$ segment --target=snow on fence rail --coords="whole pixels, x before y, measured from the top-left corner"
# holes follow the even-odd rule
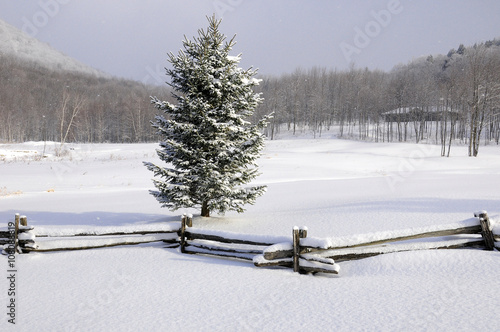
[[[230,232],[224,232],[207,230],[192,228],[192,217],[184,215],[182,219],[180,233],[180,245],[182,253],[213,255],[247,260],[251,260],[257,266],[268,266],[265,264],[258,264],[259,259],[266,248],[276,246],[276,243],[289,243],[290,237],[263,236],[257,235],[248,235]],[[340,267],[331,259],[326,259],[314,257],[300,257],[297,253],[290,258],[290,263],[282,266],[294,267],[294,272],[311,272],[338,273]],[[299,244],[299,237],[305,237],[307,234],[307,229],[294,228],[292,234],[292,248],[298,248]]]
[[[485,210],[474,214],[475,217],[461,222],[448,225],[441,225],[424,228],[418,228],[388,232],[383,232],[339,238],[307,238],[307,230],[304,234],[299,230],[300,236],[296,237],[297,228],[294,229],[294,239],[292,243],[288,242],[273,245],[265,249],[263,254],[255,257],[253,262],[257,266],[282,266],[293,267],[296,272],[330,272],[336,269],[334,262],[360,259],[388,253],[407,251],[435,249],[450,249],[470,247],[483,247],[487,250],[500,249],[500,224],[493,226]],[[308,265],[300,265],[307,261]],[[416,242],[416,238],[423,241]],[[311,268],[312,263],[315,267]]]
[[[27,218],[16,213],[15,222],[15,230],[16,236],[12,238],[12,230],[0,231],[0,244],[4,244],[4,252],[6,246],[12,251],[20,253],[39,252],[69,250],[78,250],[99,248],[126,245],[132,245],[156,242],[163,242],[177,245],[178,241],[178,237],[177,233],[181,223],[122,226],[111,226],[89,227],[69,228],[35,227],[27,225]]]
[[[353,252],[353,257],[348,257],[342,260],[347,260],[365,257],[364,251],[369,247],[374,254],[378,249],[380,254],[387,252],[414,250],[420,249],[455,248],[466,246],[470,246],[483,243],[483,239],[479,236],[461,237],[450,237],[454,235],[475,235],[480,234],[481,228],[477,219],[474,218],[461,222],[448,225],[441,225],[422,228],[418,228],[358,235],[346,237],[328,238],[304,238],[301,242],[301,254],[312,253],[325,255],[326,253],[339,259],[345,258],[343,254],[350,255],[349,252]],[[265,259],[276,259],[286,257],[291,257],[293,248],[279,245],[275,247],[267,248],[264,253]],[[399,250],[394,250],[393,245],[387,243],[401,242],[418,239],[444,237],[449,236],[445,240],[434,242],[425,243],[409,242],[403,243],[398,246]]]
[[[248,260],[252,260],[255,255],[261,254],[265,248],[277,242],[285,241],[289,238],[284,237],[252,235],[194,228],[192,226],[192,216],[183,215],[181,223],[181,228],[179,232],[180,240],[180,249],[182,253],[201,254],[213,255]]]
[[[448,225],[441,225],[388,232],[383,232],[340,238],[307,238],[308,228],[293,227],[292,238],[274,238],[244,235],[240,234],[196,229],[191,229],[192,223],[191,218],[184,215],[180,233],[181,240],[181,252],[214,255],[244,259],[252,259],[254,265],[259,267],[272,266],[281,266],[293,268],[295,272],[303,273],[312,272],[332,273],[337,274],[340,268],[335,262],[365,258],[382,254],[405,251],[433,249],[451,249],[478,246],[491,250],[500,246],[500,236],[496,234],[486,212],[482,211],[475,214],[475,218]],[[243,245],[252,246],[252,249],[240,247],[235,245]],[[260,247],[267,243],[274,243],[263,249]],[[413,241],[417,239],[426,239],[421,242]]]
[[[474,213],[474,218],[452,224],[402,230],[333,238],[321,238],[309,237],[307,228],[293,227],[292,237],[253,235],[202,229],[192,227],[192,216],[184,215],[179,223],[120,226],[65,228],[39,227],[35,229],[27,224],[27,217],[16,214],[15,223],[9,223],[8,230],[0,230],[0,245],[4,245],[4,253],[16,252],[21,253],[87,249],[157,242],[167,243],[169,247],[180,247],[181,253],[211,255],[252,261],[257,267],[278,266],[289,267],[300,273],[318,272],[338,274],[340,269],[338,262],[360,259],[382,254],[406,251],[434,249],[449,249],[469,247],[479,247],[489,250],[500,249],[500,223],[493,225],[485,211]]]
[[[27,217],[16,214],[14,222],[8,222],[8,228],[3,230],[0,229],[0,245],[4,245],[4,249],[2,253],[8,253],[13,254],[17,252],[22,253],[22,251],[18,248],[29,248],[34,246],[34,236],[32,233],[33,227],[27,225]]]

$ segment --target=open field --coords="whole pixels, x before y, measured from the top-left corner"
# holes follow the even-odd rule
[[[41,330],[62,331],[166,330],[197,331],[223,330],[227,331],[326,330],[354,331],[359,330],[439,330],[496,330],[500,313],[500,268],[498,253],[471,249],[423,251],[389,254],[341,264],[339,276],[299,275],[288,269],[263,269],[244,262],[181,254],[176,250],[154,245],[122,247],[71,252],[38,253],[16,256],[18,271],[16,328],[36,327]],[[439,146],[390,143],[371,143],[324,138],[320,139],[286,139],[269,141],[259,162],[262,174],[255,182],[268,184],[268,192],[243,214],[230,213],[202,219],[196,209],[173,211],[163,210],[147,190],[153,189],[151,174],[141,163],[156,160],[154,144],[67,144],[62,157],[55,157],[55,143],[47,143],[39,142],[0,145],[0,221],[6,226],[17,212],[27,215],[30,225],[56,228],[62,225],[130,225],[178,221],[183,212],[193,213],[196,227],[253,234],[291,235],[292,226],[307,226],[311,237],[333,237],[447,224],[471,218],[476,210],[487,210],[494,221],[500,219],[500,151],[498,146],[481,146],[479,158],[468,158],[465,147],[453,146],[451,158],[441,158]],[[4,309],[7,302],[7,279],[3,278],[0,291]],[[5,316],[0,326],[11,327]]]

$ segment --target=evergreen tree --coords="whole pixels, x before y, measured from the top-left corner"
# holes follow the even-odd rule
[[[208,217],[213,209],[221,213],[230,210],[244,212],[243,204],[253,204],[257,198],[265,192],[266,186],[243,187],[258,175],[258,168],[256,162],[264,145],[262,130],[267,124],[268,116],[253,124],[248,120],[262,99],[253,89],[260,81],[254,77],[256,71],[252,69],[244,70],[238,67],[240,56],[230,56],[229,53],[234,45],[234,36],[229,42],[219,30],[220,21],[214,17],[208,18],[209,25],[206,31],[200,30],[192,42],[186,38],[183,42],[184,51],[180,50],[177,56],[172,53],[168,54],[172,68],[165,71],[171,79],[170,85],[173,89],[173,97],[178,101],[176,105],[152,97],[152,103],[166,115],[158,115],[152,124],[160,137],[160,148],[156,150],[158,155],[169,167],[164,167],[150,163],[144,163],[148,169],[154,172],[154,184],[158,190],[150,192],[162,206],[174,210],[191,207],[201,207],[201,216]]]
[[[461,55],[465,55],[464,54],[466,50],[465,46],[462,44],[460,44],[458,50],[457,49],[457,54]]]

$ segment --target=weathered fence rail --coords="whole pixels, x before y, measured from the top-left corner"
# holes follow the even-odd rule
[[[442,225],[418,229],[418,228],[397,231],[376,233],[340,238],[307,238],[307,231],[303,233],[298,230],[300,236],[295,236],[298,228],[294,228],[293,241],[275,244],[265,249],[262,255],[256,256],[253,261],[256,266],[278,266],[293,267],[296,272],[317,272],[338,273],[338,266],[334,263],[350,260],[355,260],[383,254],[407,251],[438,249],[454,249],[470,247],[480,247],[489,250],[500,249],[500,224],[494,228],[485,210],[474,214],[475,217],[462,222],[449,225]],[[414,241],[418,239],[426,241]]]
[[[284,237],[252,235],[230,232],[224,232],[193,228],[192,225],[192,216],[184,215],[181,222],[181,228],[179,232],[181,253],[202,254],[242,259],[251,261],[255,255],[262,254],[263,250],[267,247],[278,241],[282,241],[288,239]]]
[[[460,239],[452,235],[479,235],[481,232],[481,227],[475,219],[470,219],[461,223],[457,223],[450,225],[437,226],[435,230],[429,230],[429,228],[403,230],[391,232],[384,232],[340,238],[323,239],[313,238],[301,241],[301,254],[327,251],[333,253],[342,250],[356,252],[356,249],[365,250],[366,247],[383,248],[382,244],[407,241],[418,239],[442,237],[450,236],[447,240],[435,243],[424,244],[419,247],[431,249],[451,247],[452,248],[479,244],[484,241],[479,237]],[[279,246],[268,248],[264,253],[265,259],[276,259],[286,257],[291,257],[293,249],[289,246]],[[405,248],[412,250],[415,246],[414,242],[399,246],[403,252]],[[382,249],[381,253],[385,253]]]
[[[26,249],[32,248],[35,244],[33,232],[32,233],[33,227],[27,225],[27,217],[16,214],[14,222],[9,222],[7,229],[0,230],[0,245],[4,245],[4,251],[12,253],[24,253]]]
[[[157,242],[161,242],[178,246],[178,231],[181,223],[158,224],[123,226],[109,226],[89,227],[69,228],[39,227],[35,228],[27,225],[27,218],[24,216],[20,217],[16,213],[15,226],[11,227],[4,231],[0,231],[0,244],[4,244],[4,250],[12,251],[20,253],[57,251],[68,250],[82,250],[127,245],[133,245]]]
[[[91,249],[115,246],[162,242],[168,247],[180,247],[180,253],[208,255],[252,261],[254,265],[260,267],[277,266],[288,267],[299,273],[316,272],[338,274],[340,269],[338,262],[361,259],[382,254],[418,250],[476,247],[488,250],[500,249],[500,223],[493,224],[484,210],[474,214],[474,218],[453,224],[360,235],[347,237],[325,238],[308,237],[307,227],[294,227],[291,237],[252,235],[203,229],[192,227],[192,215],[183,215],[181,222],[176,223],[121,226],[110,226],[70,228],[28,226],[27,217],[16,214],[15,221],[10,222],[7,229],[0,229],[0,245],[4,245],[4,253],[20,253]]]

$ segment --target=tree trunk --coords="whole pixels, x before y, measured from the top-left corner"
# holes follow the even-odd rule
[[[210,217],[210,212],[208,206],[208,201],[203,201],[202,205],[201,214],[202,217]]]

